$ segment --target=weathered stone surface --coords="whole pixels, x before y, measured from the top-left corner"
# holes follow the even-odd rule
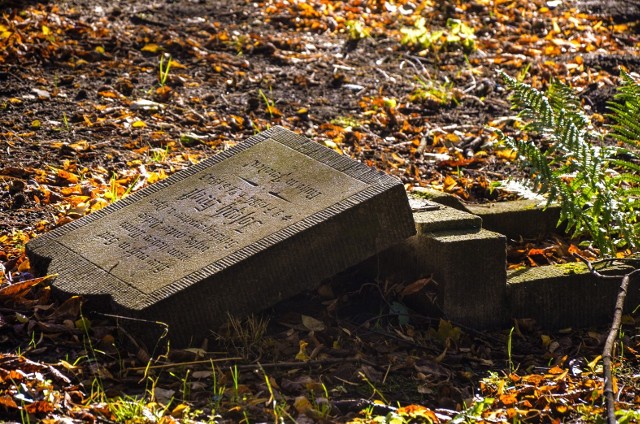
[[[41,273],[58,273],[54,288],[67,295],[82,295],[94,300],[93,307],[108,306],[116,313],[128,317],[168,323],[172,342],[182,344],[205,335],[224,320],[227,314],[239,315],[263,309],[302,290],[312,288],[322,280],[414,234],[415,228],[404,188],[398,179],[378,172],[279,126],[255,136],[233,148],[132,195],[102,210],[54,230],[30,242],[26,248],[32,264]]]
[[[534,318],[537,323],[546,328],[586,327],[596,325],[604,325],[611,322],[621,279],[601,279],[590,273],[586,265],[579,263],[568,263],[566,264],[545,266],[516,270],[508,272],[507,296],[510,315],[515,318]],[[633,278],[628,288],[624,311],[631,313],[640,303],[640,282]],[[624,275],[634,268],[627,266],[615,266],[599,272],[611,275]]]
[[[475,230],[460,230],[439,232],[427,237],[423,236],[418,239],[420,253],[418,257],[419,267],[426,270],[431,270],[433,278],[438,284],[437,302],[446,317],[456,322],[475,328],[495,328],[505,325],[507,317],[504,309],[506,292],[506,240],[503,235],[482,229]]]
[[[444,231],[461,230],[479,230],[483,223],[482,219],[478,216],[443,205],[440,205],[437,209],[433,210],[414,212],[414,219],[416,223],[416,227],[419,234],[427,235],[431,233],[435,233]]]
[[[560,207],[556,203],[548,206],[535,200],[517,200],[513,201],[474,205],[466,205],[466,209],[471,213],[481,217],[483,228],[503,234],[510,238],[529,237],[536,237],[556,232],[561,234],[564,230],[564,226],[558,226],[560,215]]]

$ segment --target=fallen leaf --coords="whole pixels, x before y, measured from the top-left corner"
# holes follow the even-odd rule
[[[54,274],[32,279],[24,281],[4,287],[0,291],[0,299],[13,299],[18,298],[23,296],[33,287],[49,279],[53,278],[57,276],[57,274]]]
[[[145,52],[154,53],[158,53],[161,49],[161,47],[157,44],[153,43],[149,43],[142,47],[141,51]]]
[[[304,396],[297,396],[294,401],[294,407],[299,414],[303,414],[312,409],[313,409],[313,407],[309,400]]]
[[[425,287],[433,282],[431,278],[422,278],[404,287],[400,294],[401,298],[402,297],[408,296],[419,292]]]
[[[305,340],[300,340],[299,343],[299,351],[296,355],[294,359],[306,362],[310,360],[310,358],[306,350],[307,345],[308,347],[308,342],[304,341]]]
[[[312,331],[315,331],[320,332],[325,330],[326,328],[325,324],[321,321],[314,318],[310,316],[305,315],[301,315],[301,320],[304,327]]]

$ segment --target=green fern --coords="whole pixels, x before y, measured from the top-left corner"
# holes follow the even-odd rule
[[[613,123],[610,135],[619,142],[619,146],[604,143],[605,133],[595,130],[583,109],[579,98],[570,87],[557,80],[552,80],[546,92],[542,92],[501,72],[503,80],[512,93],[510,101],[525,123],[524,132],[538,139],[539,143],[524,139],[515,139],[497,131],[500,139],[519,152],[520,164],[532,173],[532,188],[547,197],[549,203],[558,202],[561,208],[560,219],[575,236],[587,235],[604,254],[614,254],[621,247],[636,249],[640,243],[640,226],[635,215],[640,208],[640,165],[637,161],[637,153],[640,148],[640,124],[637,118],[640,108],[640,86],[630,75],[622,73],[622,82],[614,101],[609,106]]]

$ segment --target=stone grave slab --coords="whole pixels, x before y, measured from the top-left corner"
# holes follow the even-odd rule
[[[171,342],[181,345],[196,342],[225,321],[227,314],[240,315],[259,311],[300,292],[414,234],[415,226],[404,188],[397,178],[381,173],[281,127],[276,127],[252,137],[232,148],[127,197],[102,210],[60,227],[27,243],[27,253],[38,274],[57,273],[53,288],[64,295],[83,295],[92,309],[109,311],[134,320],[157,321],[169,324]]]

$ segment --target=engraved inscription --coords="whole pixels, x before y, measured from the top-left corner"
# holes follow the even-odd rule
[[[90,229],[73,230],[61,237],[60,242],[116,277],[147,294],[221,259],[263,238],[330,206],[368,186],[364,183],[273,140],[269,139],[188,177],[110,215],[92,222]]]

